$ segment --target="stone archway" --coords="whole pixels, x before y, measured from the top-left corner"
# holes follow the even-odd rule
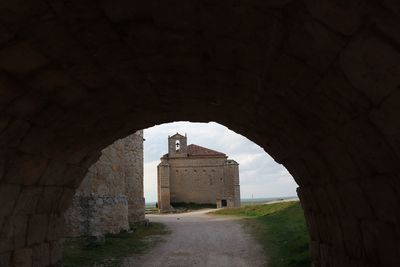
[[[88,167],[98,158],[100,150],[118,138],[152,125],[175,120],[217,121],[256,142],[289,170],[300,186],[298,190],[310,230],[314,266],[398,266],[400,186],[399,177],[399,112],[400,96],[399,5],[393,1],[311,1],[144,1],[35,1],[1,1],[0,6],[0,184],[0,240],[0,262],[2,266],[54,266],[60,262],[60,219]]]

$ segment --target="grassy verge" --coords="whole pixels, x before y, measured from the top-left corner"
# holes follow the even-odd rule
[[[94,245],[86,238],[66,238],[64,245],[64,256],[63,254],[64,267],[75,267],[92,266],[95,264],[100,264],[105,267],[115,267],[120,266],[124,258],[136,253],[141,253],[162,240],[160,236],[161,235],[169,233],[163,224],[155,223],[151,223],[147,226],[140,225],[135,227],[134,225],[135,231],[131,233],[124,233],[112,235],[106,235],[104,244],[100,245]]]
[[[271,204],[247,206],[241,208],[223,209],[212,213],[212,214],[236,216],[244,217],[243,223],[257,238],[264,248],[269,259],[268,266],[273,267],[309,267],[311,264],[309,252],[309,238],[302,209],[299,202],[284,202]]]

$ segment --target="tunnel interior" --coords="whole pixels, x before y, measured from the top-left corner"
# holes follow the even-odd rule
[[[114,141],[135,131],[166,122],[184,120],[201,122],[216,121],[245,136],[259,145],[277,161],[286,167],[299,185],[298,194],[304,210],[310,234],[313,266],[399,266],[400,238],[400,181],[399,177],[400,129],[400,5],[395,1],[284,0],[252,1],[129,1],[125,0],[37,1],[3,0],[0,4],[0,203],[0,266],[59,266],[61,262],[62,216],[87,170],[98,159],[101,150]]]

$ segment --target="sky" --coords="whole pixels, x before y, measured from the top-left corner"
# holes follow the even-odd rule
[[[160,162],[160,157],[168,152],[168,135],[172,135],[176,133],[187,134],[188,144],[195,144],[224,153],[239,163],[239,170],[241,198],[258,198],[277,197],[296,196],[296,189],[298,186],[285,167],[275,162],[262,148],[245,137],[234,132],[224,126],[214,122],[206,123],[174,122],[155,126],[144,130],[144,194],[147,202],[153,202],[157,201],[157,166]]]

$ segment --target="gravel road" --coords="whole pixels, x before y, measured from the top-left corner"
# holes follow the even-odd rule
[[[212,216],[205,214],[211,210],[201,210],[196,212],[162,215],[146,215],[151,222],[160,222],[166,224],[172,233],[165,237],[165,242],[161,243],[147,253],[133,258],[128,258],[125,262],[124,267],[149,266],[216,266],[220,267],[224,266],[235,267],[243,266],[252,267],[265,266],[266,262],[264,252],[259,244],[243,228],[236,218]]]

